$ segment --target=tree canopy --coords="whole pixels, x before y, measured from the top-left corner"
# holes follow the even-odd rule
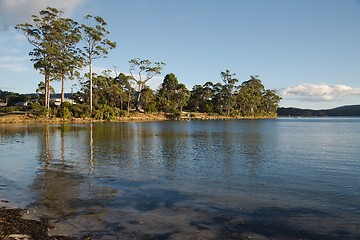
[[[19,31],[23,33],[26,37],[28,41],[34,48],[29,54],[31,57],[31,61],[34,62],[34,68],[40,71],[40,73],[44,74],[45,80],[45,107],[49,108],[50,100],[50,81],[52,69],[54,66],[54,60],[56,59],[57,55],[56,56],[58,46],[57,37],[62,34],[62,29],[58,27],[60,27],[60,23],[63,19],[61,17],[63,12],[55,8],[48,7],[44,10],[40,11],[39,15],[33,15],[32,19],[35,25],[29,23],[17,24],[15,28]]]

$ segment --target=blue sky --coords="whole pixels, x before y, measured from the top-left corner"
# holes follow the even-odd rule
[[[240,82],[248,80],[250,75],[258,75],[267,89],[275,89],[283,99],[279,106],[320,109],[353,104],[360,104],[360,0],[303,0],[299,1],[281,0],[225,0],[221,1],[197,0],[106,0],[0,0],[0,89],[10,91],[23,93],[34,92],[38,84],[43,78],[32,66],[28,54],[32,47],[23,36],[14,30],[15,23],[31,22],[30,15],[36,14],[47,6],[52,6],[60,9],[75,20],[80,21],[84,15],[89,14],[102,16],[108,24],[108,29],[111,33],[108,38],[117,42],[118,46],[107,58],[95,61],[95,69],[99,71],[116,68],[118,72],[128,73],[128,61],[133,58],[148,59],[152,61],[162,61],[166,63],[161,75],[148,83],[155,90],[161,83],[165,75],[171,72],[190,89],[196,84],[203,84],[208,81],[216,83],[221,81],[220,72],[227,69],[236,74]],[[69,92],[72,87],[77,91],[76,81],[66,81],[66,88]],[[54,83],[55,90],[60,92],[60,84]]]

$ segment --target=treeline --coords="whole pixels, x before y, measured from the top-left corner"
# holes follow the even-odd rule
[[[73,117],[93,117],[97,119],[113,119],[118,116],[124,116],[129,115],[131,111],[139,111],[147,113],[161,112],[172,117],[177,117],[184,111],[197,112],[236,117],[274,117],[281,98],[272,90],[266,90],[258,76],[250,76],[250,79],[239,84],[235,74],[227,70],[220,73],[221,82],[216,83],[208,82],[202,85],[196,85],[190,90],[182,83],[180,83],[174,73],[167,74],[159,88],[154,91],[146,84],[155,76],[161,74],[165,63],[136,58],[129,60],[129,73],[119,73],[108,70],[99,75],[92,72],[92,65],[94,60],[106,57],[110,51],[116,47],[116,43],[106,38],[110,33],[106,28],[107,24],[102,17],[88,15],[84,17],[86,24],[80,24],[72,19],[62,17],[63,12],[49,6],[38,15],[32,15],[34,25],[28,23],[18,24],[15,28],[24,34],[34,48],[29,54],[36,70],[44,75],[44,81],[40,82],[36,91],[39,95],[38,101],[29,106],[38,109],[43,106],[42,112],[64,118]],[[76,105],[65,103],[64,86],[67,79],[81,78],[81,90],[73,95]],[[62,104],[59,109],[50,109],[50,95],[55,90],[50,86],[51,81],[62,81],[61,100]],[[79,70],[86,67],[90,70],[84,77],[80,76]]]
[[[126,75],[122,73],[115,77],[111,77],[111,71],[107,71],[100,75],[94,75],[94,96],[94,100],[97,111],[108,107],[115,108],[128,113],[133,109],[137,108],[142,110],[146,113],[162,112],[171,115],[178,115],[185,111],[207,113],[236,117],[254,117],[265,116],[272,117],[276,116],[276,112],[280,98],[273,90],[266,90],[258,76],[250,76],[249,80],[237,85],[238,80],[234,78],[235,74],[231,74],[229,70],[221,73],[222,82],[215,83],[207,82],[203,85],[195,85],[190,92],[185,85],[179,82],[175,74],[171,73],[165,76],[162,83],[155,92],[146,85],[141,91],[137,91],[133,86],[133,79],[131,75]],[[79,94],[88,92],[89,84],[85,81]],[[141,95],[140,101],[137,102],[138,95]]]
[[[22,94],[6,91],[2,91],[0,88],[0,102],[5,103],[7,104],[5,105],[13,106],[17,103],[21,102],[25,102],[29,100],[30,98],[27,96]]]

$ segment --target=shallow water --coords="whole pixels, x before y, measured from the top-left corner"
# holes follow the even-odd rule
[[[249,237],[255,239],[360,239],[360,118],[331,118],[301,119],[280,118],[272,120],[183,121],[44,125],[0,125],[0,198],[28,210],[27,218],[47,217],[55,227],[50,233],[80,236],[91,236],[95,239],[241,239]]]

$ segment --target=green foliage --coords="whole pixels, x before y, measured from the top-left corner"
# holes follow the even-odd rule
[[[36,102],[32,102],[28,104],[28,106],[30,109],[30,110],[34,111],[39,112],[43,111],[45,107],[41,105],[37,100]]]
[[[221,77],[222,79],[224,84],[219,86],[221,87],[219,91],[220,97],[220,101],[221,107],[225,109],[225,116],[234,115],[233,111],[236,103],[234,96],[236,90],[236,86],[234,85],[239,81],[233,77],[237,74],[233,73],[233,74],[228,70],[224,71],[226,72],[221,72]]]
[[[95,110],[93,114],[93,118],[97,120],[103,120],[104,119],[104,115],[102,111],[100,110]]]
[[[196,85],[192,88],[190,99],[187,108],[194,111],[213,113],[235,117],[240,116],[247,117],[270,116],[276,116],[276,111],[281,98],[276,94],[274,90],[266,90],[258,76],[250,76],[250,80],[243,82],[239,87],[235,84],[239,81],[234,78],[235,74],[231,74],[229,70],[221,73],[221,77],[224,83],[217,83],[215,84],[208,82],[202,86]]]
[[[203,86],[199,85],[195,85],[192,90],[189,99],[187,108],[191,111],[202,112],[206,112],[210,113],[213,112],[214,107],[213,106],[212,98],[214,94],[213,89],[213,83],[209,82],[208,82],[203,85]]]
[[[138,88],[136,102],[135,107],[136,105],[136,110],[139,110],[141,97],[142,97],[142,92],[145,87],[146,87],[146,83],[155,76],[159,74],[161,74],[162,67],[167,64],[163,62],[154,62],[154,65],[150,60],[144,59],[146,60],[140,60],[140,58],[134,58],[129,61],[130,66],[129,69],[130,74],[132,79],[138,86]]]
[[[120,108],[114,108],[114,112],[116,117],[128,117],[129,115],[127,111],[119,109]]]
[[[237,100],[240,113],[241,116],[255,116],[253,117],[264,115],[264,104],[263,106],[264,100],[265,88],[258,77],[259,76],[250,76],[250,80],[243,82],[237,95]]]
[[[123,117],[128,116],[133,106],[137,110],[143,109],[145,113],[152,113],[158,111],[163,111],[172,119],[180,118],[183,108],[192,111],[229,116],[255,116],[275,116],[281,98],[272,90],[265,89],[258,76],[250,76],[249,80],[237,86],[236,74],[226,70],[220,73],[221,82],[217,83],[208,82],[203,85],[195,85],[190,93],[185,85],[179,82],[173,73],[167,74],[156,93],[145,84],[161,72],[165,63],[161,62],[152,62],[146,59],[134,58],[129,61],[129,67],[130,77],[122,73],[113,77],[110,70],[104,71],[101,75],[93,74],[92,69],[92,64],[95,59],[106,58],[110,50],[116,48],[116,43],[109,40],[106,36],[110,33],[106,28],[107,24],[103,18],[89,15],[85,16],[85,22],[81,26],[75,21],[69,18],[62,18],[63,12],[55,8],[48,7],[37,14],[32,16],[33,24],[28,23],[18,24],[15,28],[24,34],[33,49],[29,54],[36,70],[45,76],[44,81],[40,82],[36,91],[40,96],[37,102],[30,104],[29,109],[42,114],[50,114],[49,108],[50,94],[53,90],[50,85],[51,80],[62,81],[62,94],[64,87],[64,81],[78,76],[78,70],[88,64],[90,72],[85,75],[90,80],[82,83],[82,93],[76,94],[77,104],[76,106],[64,102],[61,107],[52,109],[53,115],[66,119],[73,117],[82,118],[93,117],[99,120],[112,120],[119,116]],[[30,99],[26,96],[9,92],[6,96],[0,90],[0,97],[7,100],[7,105],[12,106],[19,102],[25,102]],[[23,108],[17,108],[6,107],[0,111],[11,111]],[[81,39],[83,43],[82,50],[77,46]],[[83,97],[89,105],[83,103]],[[45,107],[41,107],[39,103],[44,103]],[[134,83],[137,87],[137,92],[134,88]],[[96,111],[92,112],[94,106]]]
[[[112,108],[106,105],[98,105],[96,110],[93,113],[93,117],[97,120],[114,120],[116,117],[117,112],[116,108]]]
[[[65,25],[60,24],[66,21],[62,17],[63,12],[55,8],[48,7],[45,9],[40,11],[38,15],[33,15],[32,18],[34,25],[28,23],[18,24],[15,28],[26,36],[27,40],[34,48],[29,54],[32,58],[31,61],[34,62],[34,68],[40,71],[40,73],[44,74],[45,80],[45,107],[49,108],[50,98],[50,80],[52,71],[57,58],[61,58],[59,50],[62,43],[58,40],[65,36],[64,30]],[[63,52],[64,56],[68,54]]]
[[[146,87],[146,88],[142,90],[142,97],[140,101],[140,105],[143,107],[145,113],[152,113],[157,111],[156,106],[156,97],[154,91],[148,87]]]
[[[151,102],[144,107],[145,114],[146,113],[154,113],[158,111],[156,104],[156,103],[157,102],[153,101]]]
[[[90,110],[90,106],[86,104],[75,104],[77,105],[73,105],[72,109],[72,113],[73,117],[77,118],[81,118],[86,119],[84,118],[89,118],[91,117]]]
[[[0,108],[0,112],[3,113],[8,113],[12,112],[17,111],[17,107],[13,106],[6,106],[8,107],[4,107]]]
[[[103,112],[103,119],[106,120],[114,120],[116,116],[116,114],[113,108],[109,107],[106,107]]]
[[[110,50],[116,48],[116,42],[112,42],[106,38],[110,33],[106,28],[107,24],[103,18],[99,16],[85,15],[85,21],[90,25],[83,24],[81,25],[82,33],[83,37],[82,38],[84,45],[82,54],[84,59],[86,59],[86,62],[89,67],[89,90],[90,108],[90,112],[92,112],[93,104],[93,84],[92,79],[93,75],[92,70],[92,66],[93,60],[101,58],[106,58]]]
[[[178,112],[181,113],[184,105],[188,102],[190,96],[190,92],[184,84],[179,84],[176,76],[172,73],[166,75],[161,86],[158,91],[157,95],[158,99],[158,106],[160,110],[166,113],[174,113]]]
[[[66,102],[65,102],[63,103],[62,103],[57,113],[57,116],[63,119],[68,119],[72,117],[72,113],[71,108],[72,110],[72,105],[70,103]]]
[[[132,86],[133,80],[131,76],[128,76],[122,73],[121,73],[115,78],[115,82],[118,84],[122,91],[121,90],[120,99],[120,109],[123,110],[124,108],[127,109],[128,113],[128,115],[132,104],[133,98],[133,94],[135,91],[133,87]]]
[[[129,115],[127,111],[121,110],[120,111],[116,113],[118,117],[129,117]]]

